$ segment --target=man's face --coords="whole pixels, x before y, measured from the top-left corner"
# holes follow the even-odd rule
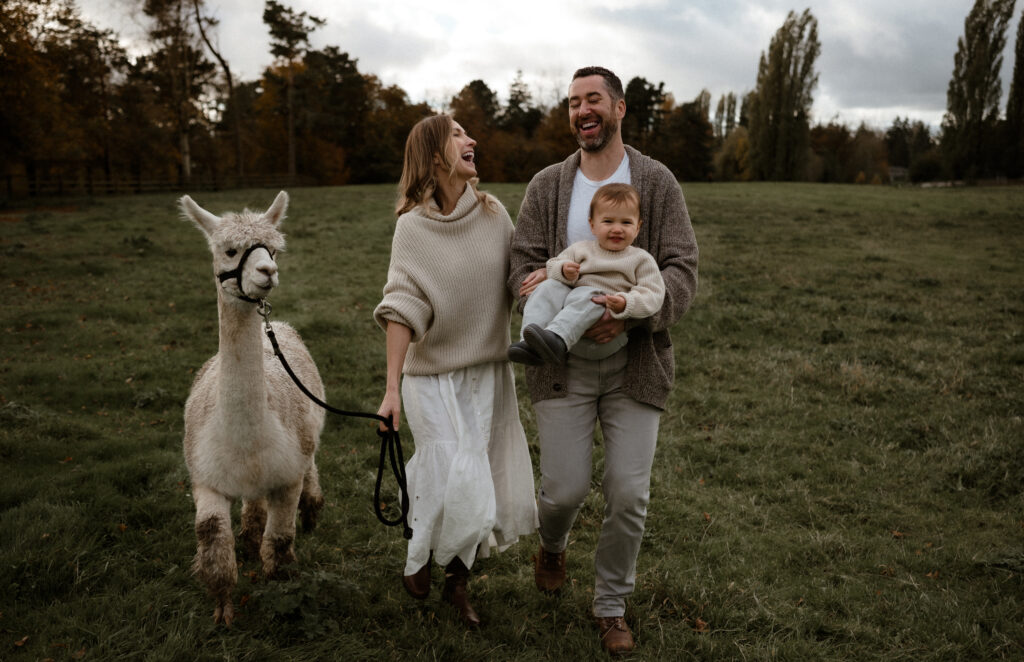
[[[625,112],[625,103],[622,99],[614,101],[601,75],[594,75],[575,79],[571,84],[569,90],[569,111],[571,131],[582,149],[591,152],[597,152],[604,148],[619,131],[619,123]]]

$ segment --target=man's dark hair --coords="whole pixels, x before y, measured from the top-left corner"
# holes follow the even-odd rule
[[[577,69],[572,78],[572,82],[579,78],[597,75],[602,77],[614,101],[624,98],[624,93],[621,81],[613,72],[603,67],[595,66],[590,66]]]

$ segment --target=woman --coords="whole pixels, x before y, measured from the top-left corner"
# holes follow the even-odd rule
[[[475,556],[488,557],[491,545],[503,549],[537,528],[532,467],[518,411],[511,368],[506,361],[512,300],[505,287],[513,227],[509,215],[496,198],[476,190],[475,142],[451,116],[440,115],[420,120],[407,137],[388,280],[382,300],[374,312],[375,321],[386,330],[387,386],[379,412],[398,426],[403,398],[416,450],[406,465],[412,532],[402,584],[414,598],[425,599],[430,591],[431,558],[446,569],[442,598],[454,605],[466,626],[479,626],[479,617],[469,602],[465,587]]]

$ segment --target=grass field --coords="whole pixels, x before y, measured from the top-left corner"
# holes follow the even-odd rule
[[[636,592],[626,612],[637,638],[636,660],[957,660],[1024,659],[1024,188],[922,189],[788,184],[684,185],[701,252],[699,296],[675,330],[677,382],[662,424]],[[405,545],[398,531],[380,526],[370,510],[378,449],[371,423],[329,417],[318,458],[327,504],[319,529],[297,539],[298,571],[292,580],[269,584],[246,562],[235,595],[239,618],[230,630],[212,626],[212,604],[189,572],[195,544],[192,503],[181,451],[182,409],[194,372],[217,348],[215,292],[205,238],[177,215],[173,195],[58,201],[55,207],[0,211],[0,528],[0,660],[584,660],[602,656],[588,613],[602,497],[595,488],[574,530],[569,551],[570,584],[559,599],[542,596],[531,585],[535,536],[478,565],[470,588],[485,627],[467,634],[435,593],[423,603],[410,600],[399,585]],[[292,190],[279,290],[273,293],[274,315],[300,329],[324,376],[329,403],[347,409],[376,410],[384,384],[384,343],[370,316],[384,283],[392,228],[392,186]],[[276,191],[250,190],[193,196],[214,212],[269,205]],[[515,217],[524,186],[490,185]],[[535,429],[528,399],[519,398],[535,463]]]

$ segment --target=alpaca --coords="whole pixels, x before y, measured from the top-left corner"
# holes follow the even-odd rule
[[[278,228],[285,214],[289,196],[282,190],[268,210],[261,214],[247,210],[218,217],[198,206],[187,194],[179,200],[182,212],[206,235],[218,278],[219,350],[198,372],[185,406],[184,453],[196,509],[195,526],[197,549],[193,570],[215,600],[214,622],[230,626],[234,617],[232,592],[238,578],[230,513],[233,500],[242,499],[240,542],[245,553],[261,558],[264,575],[270,579],[282,574],[282,566],[294,561],[295,513],[300,509],[304,531],[312,529],[324,504],[314,457],[324,422],[324,412],[299,391],[275,357],[262,328],[257,305],[278,283],[278,269],[274,258],[285,242]],[[274,322],[273,328],[283,352],[301,381],[322,400],[325,394],[315,363],[295,330],[286,324]]]

